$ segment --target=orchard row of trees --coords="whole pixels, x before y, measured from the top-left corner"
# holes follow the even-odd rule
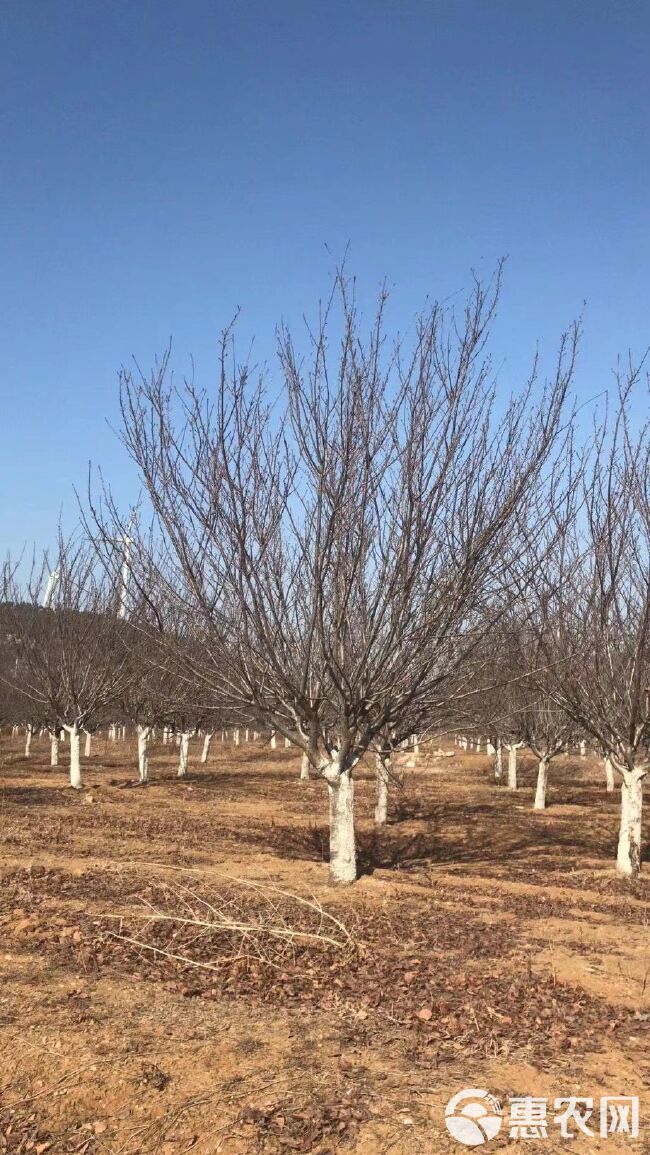
[[[585,433],[585,413],[575,411],[571,392],[579,333],[575,326],[562,338],[552,373],[543,381],[537,358],[526,383],[507,400],[498,390],[487,347],[500,287],[500,271],[489,286],[476,282],[462,310],[436,304],[417,317],[413,339],[388,342],[384,294],[369,330],[364,329],[351,284],[340,275],[302,352],[286,328],[278,336],[279,381],[238,360],[232,327],[220,339],[218,382],[206,391],[192,381],[174,382],[167,354],[148,376],[135,369],[121,373],[122,440],[140,475],[144,495],[136,511],[120,511],[107,486],[88,492],[80,544],[61,543],[54,564],[21,583],[10,561],[5,568],[2,678],[17,715],[78,732],[98,718],[125,715],[145,734],[159,721],[183,733],[241,724],[282,735],[302,752],[304,766],[323,780],[329,798],[331,876],[338,883],[355,879],[354,772],[363,756],[373,752],[384,788],[390,786],[392,753],[413,737],[458,729],[490,736],[499,768],[502,747],[526,743],[539,758],[538,805],[544,804],[548,763],[572,741],[589,740],[622,783],[618,869],[633,876],[640,870],[642,784],[650,762],[650,426],[635,414],[648,403],[639,370],[630,365],[617,378],[614,406]]]

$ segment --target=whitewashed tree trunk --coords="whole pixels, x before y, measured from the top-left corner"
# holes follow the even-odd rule
[[[80,730],[76,723],[65,728],[69,736],[70,746],[70,786],[75,789],[81,789],[82,785],[80,759]]]
[[[486,750],[488,756],[494,756],[496,752],[496,749],[492,742],[488,739],[487,741]]]
[[[85,736],[84,757],[89,758],[91,754],[92,735],[90,731],[85,731]]]
[[[614,771],[611,759],[605,756],[604,764],[606,783],[606,791],[611,794],[615,789],[615,780]]]
[[[179,764],[177,774],[178,778],[187,776],[189,749],[190,733],[185,731],[179,734],[179,741],[180,749]]]
[[[275,750],[277,746],[276,732],[274,730],[271,735],[270,745],[272,750]]]
[[[416,734],[413,739],[413,751],[414,755],[419,755],[420,750],[419,749],[419,738]]]
[[[58,766],[59,738],[57,733],[54,730],[50,735],[50,766],[54,767]]]
[[[617,856],[617,870],[622,874],[629,877],[639,877],[641,865],[641,838],[643,787],[643,773],[635,770],[624,769],[623,774],[623,781],[621,789],[621,817]]]
[[[310,781],[310,764],[309,759],[306,753],[302,753],[301,765],[300,780],[305,781]]]
[[[513,791],[517,790],[517,747],[514,743],[508,747],[508,788]]]
[[[213,735],[213,732],[210,731],[206,733],[204,738],[200,762],[203,764],[207,763],[208,756]]]
[[[31,746],[33,731],[31,725],[26,728],[26,734],[24,756],[26,757],[30,757],[31,751]]]
[[[548,759],[542,758],[539,763],[535,798],[534,803],[534,809],[539,810],[545,809],[546,805],[546,800],[548,773]]]
[[[389,753],[377,752],[375,756],[376,778],[376,802],[374,815],[375,825],[385,825],[387,820],[391,757]]]
[[[148,782],[149,778],[148,743],[151,731],[151,727],[144,725],[137,725],[136,729],[137,735],[138,757],[138,767],[139,781],[142,783]]]
[[[247,745],[249,742],[249,728],[245,730],[244,740]]]
[[[291,743],[289,739],[285,737],[284,742],[285,749],[291,747]]]
[[[354,785],[350,770],[340,771],[338,763],[334,762],[330,766],[330,772],[325,774],[329,786],[330,808],[330,881],[335,884],[349,884],[355,881],[357,876],[355,831],[354,826]]]
[[[497,783],[501,782],[503,774],[502,744],[500,739],[497,739],[496,749],[494,747],[494,778]]]
[[[234,733],[234,745],[237,747],[241,746],[240,745],[240,730],[235,728]]]
[[[168,731],[167,727],[163,727],[162,736],[162,742],[163,744],[167,744],[168,740]]]
[[[580,755],[582,757],[586,757],[586,741],[582,740],[579,745]]]

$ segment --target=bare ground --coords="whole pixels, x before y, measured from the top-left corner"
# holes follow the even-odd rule
[[[85,791],[67,789],[65,768],[48,769],[49,743],[35,740],[29,761],[22,756],[22,742],[0,740],[0,1152],[223,1153],[394,1155],[465,1150],[444,1128],[444,1106],[463,1087],[485,1087],[505,1102],[513,1095],[544,1096],[551,1101],[549,1138],[519,1140],[527,1151],[650,1151],[650,882],[625,883],[613,873],[618,797],[607,797],[599,764],[573,757],[554,763],[548,812],[532,813],[533,760],[524,760],[523,786],[515,795],[490,783],[487,758],[469,754],[438,760],[423,753],[392,803],[390,824],[378,834],[372,826],[373,780],[363,769],[357,784],[361,879],[353,889],[328,887],[324,784],[298,782],[299,760],[292,751],[215,746],[206,768],[198,766],[198,741],[190,780],[175,779],[176,752],[159,744],[151,751],[152,784],[132,789],[135,745],[98,740],[85,769]],[[561,1140],[552,1120],[555,1096],[639,1095],[642,1131],[638,1140],[615,1136]],[[511,1144],[506,1125],[487,1149]]]

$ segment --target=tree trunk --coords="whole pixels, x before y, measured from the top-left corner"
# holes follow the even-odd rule
[[[301,764],[300,781],[310,781],[310,764],[309,759],[306,753],[302,754]]]
[[[350,770],[337,773],[334,781],[329,782],[330,792],[330,881],[334,884],[349,884],[355,881],[357,876],[355,831],[354,826],[354,785]]]
[[[586,741],[582,740],[579,745],[580,755],[582,757],[586,757]]]
[[[136,726],[137,735],[138,755],[138,767],[139,781],[142,783],[148,782],[149,778],[148,747],[148,742],[150,734],[150,727],[141,725]]]
[[[275,750],[277,745],[276,734],[274,730],[271,735],[270,745],[272,750]]]
[[[180,749],[179,764],[177,774],[178,778],[187,776],[190,734],[189,732],[183,732],[179,734],[179,741]]]
[[[622,874],[629,877],[638,877],[641,869],[641,833],[643,790],[643,776],[637,771],[624,770],[621,791],[621,817],[617,856],[617,870]]]
[[[514,744],[509,747],[508,754],[508,788],[513,791],[517,790],[517,748]]]
[[[90,731],[85,731],[85,736],[84,757],[89,758],[91,754],[91,750],[92,736]]]
[[[604,761],[604,765],[606,781],[606,791],[611,794],[615,789],[615,781],[613,765],[610,758],[605,757]]]
[[[211,742],[213,736],[213,732],[207,732],[204,738],[201,756],[200,760],[202,764],[206,763],[208,758]]]
[[[389,753],[377,752],[375,756],[376,778],[376,802],[374,815],[375,825],[385,825],[387,821],[388,800],[391,759]]]
[[[494,779],[496,783],[500,783],[502,779],[503,773],[502,746],[500,739],[497,739],[496,749],[494,747]]]
[[[59,738],[57,732],[52,732],[50,735],[50,766],[54,767],[58,766]]]
[[[237,747],[241,746],[240,745],[240,730],[235,728],[234,733],[234,745]]]
[[[26,734],[25,746],[24,757],[30,757],[32,736],[33,732],[31,725],[27,727]]]
[[[546,808],[546,800],[548,773],[548,760],[543,758],[539,761],[536,791],[534,803],[534,809],[541,810]]]
[[[82,789],[82,784],[80,762],[80,730],[76,723],[71,726],[66,727],[70,742],[70,786],[75,789]]]

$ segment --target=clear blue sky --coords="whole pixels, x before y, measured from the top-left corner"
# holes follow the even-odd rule
[[[2,402],[0,547],[15,550],[23,541],[51,542],[60,509],[74,517],[73,484],[83,486],[89,457],[101,464],[124,496],[131,490],[121,451],[105,422],[116,421],[116,371],[133,353],[145,367],[173,336],[175,364],[183,369],[191,352],[201,381],[212,373],[217,332],[241,304],[245,334],[256,333],[263,356],[272,348],[274,323],[312,309],[349,240],[349,264],[370,294],[385,275],[394,287],[394,317],[402,326],[427,293],[437,297],[464,289],[471,266],[488,274],[503,253],[509,258],[497,337],[505,385],[514,385],[537,341],[551,353],[560,332],[587,302],[578,391],[587,397],[607,386],[617,351],[642,351],[650,341],[648,300],[650,96],[650,9],[645,0],[52,0],[2,0],[0,7],[0,202]]]

